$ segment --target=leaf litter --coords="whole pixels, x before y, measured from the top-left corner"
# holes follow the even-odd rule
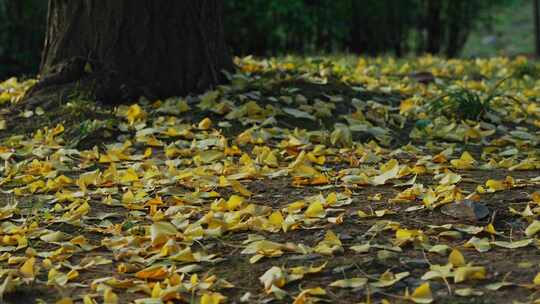
[[[31,120],[50,119],[31,132],[8,129],[2,118],[0,227],[0,294],[8,303],[23,299],[48,303],[257,303],[276,302],[450,303],[484,301],[479,303],[537,302],[540,283],[540,231],[539,80],[515,73],[528,61],[523,57],[468,60],[444,60],[428,56],[402,62],[389,58],[339,58],[318,60],[292,57],[257,60],[250,57],[236,59],[239,71],[230,77],[230,83],[200,95],[154,101],[145,100],[112,108],[95,106],[83,101],[73,101],[70,107],[104,115],[85,120],[47,118],[56,115],[38,109],[20,115],[21,126],[29,126]],[[0,102],[5,108],[18,102],[34,81],[19,82],[13,78],[0,84]],[[434,79],[425,83],[407,75],[429,73]]]

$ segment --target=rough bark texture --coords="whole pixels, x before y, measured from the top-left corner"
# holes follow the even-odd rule
[[[221,11],[221,0],[106,0],[50,0],[46,39],[42,57],[41,72],[42,79],[29,95],[31,97],[43,91],[52,91],[67,87],[74,88],[82,88],[87,94],[106,102],[118,102],[143,95],[152,98],[160,98],[204,91],[218,84],[222,79],[221,71],[232,68],[232,62],[225,45]]]

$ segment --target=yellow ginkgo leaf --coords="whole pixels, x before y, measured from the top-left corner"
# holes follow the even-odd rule
[[[130,125],[131,125],[145,117],[146,114],[142,108],[137,104],[132,104],[134,105],[130,106],[126,114],[126,117]]]
[[[370,283],[371,286],[381,288],[388,287],[393,285],[399,281],[409,276],[411,274],[408,272],[403,272],[395,274],[388,270],[382,274],[381,275],[378,281],[373,283]]]
[[[305,216],[309,218],[324,218],[326,215],[323,205],[320,201],[313,201],[308,207],[304,213]]]
[[[129,183],[136,181],[140,180],[139,179],[137,172],[132,168],[130,168],[120,173],[120,182],[124,184]]]
[[[454,282],[457,283],[463,282],[470,279],[476,280],[480,280],[485,279],[486,275],[486,272],[485,267],[481,266],[461,266],[463,267],[458,267],[454,272]]]
[[[230,211],[239,209],[243,204],[244,200],[244,198],[236,195],[232,195],[226,203],[226,206],[227,210],[231,210]]]
[[[505,181],[490,179],[485,182],[485,183],[488,192],[494,192],[498,191],[505,190],[507,187],[504,182]]]
[[[427,304],[433,302],[433,296],[431,290],[430,285],[427,281],[415,289],[411,295],[410,295],[409,299],[415,303],[423,304]]]
[[[466,264],[465,259],[461,252],[457,249],[453,249],[448,258],[448,262],[454,266],[452,267],[458,267],[465,266]]]
[[[459,159],[455,159],[450,161],[453,167],[458,168],[456,169],[466,170],[474,168],[475,160],[469,152],[465,151],[461,156]]]
[[[113,292],[112,288],[108,288],[106,289],[105,289],[103,297],[103,304],[118,304],[119,302],[118,295]]]
[[[135,274],[136,277],[140,279],[161,279],[165,278],[168,274],[167,268],[165,266],[161,265],[155,265],[148,267],[139,271]]]
[[[178,232],[175,226],[168,222],[155,222],[157,223],[153,223],[150,229],[152,245],[157,246],[166,242],[168,238],[173,236]]]
[[[198,127],[198,129],[203,130],[207,130],[211,128],[212,126],[212,122],[210,118],[207,117],[205,118],[199,122]]]
[[[63,298],[55,302],[55,304],[72,304],[74,303],[72,299],[73,298],[67,297],[63,297]]]
[[[35,276],[35,266],[36,258],[32,257],[31,257],[24,262],[20,269],[19,269],[21,274],[26,278],[34,278]]]
[[[337,235],[330,230],[329,230],[322,241],[318,243],[314,249],[315,252],[326,255],[331,255],[336,252],[338,251],[342,251],[343,249],[342,244]]]
[[[223,303],[225,302],[227,298],[221,294],[217,292],[212,292],[210,293],[205,293],[201,296],[200,303],[201,304],[218,304]]]
[[[234,190],[235,191],[241,194],[242,196],[249,197],[252,195],[252,192],[250,191],[239,182],[236,180],[232,180],[228,182],[230,183],[230,184]]]
[[[268,217],[268,221],[271,226],[275,228],[282,228],[285,220],[281,212],[279,211],[275,211]]]
[[[97,303],[90,295],[86,294],[85,296],[84,294],[83,300],[83,304],[97,304]]]
[[[312,296],[317,296],[326,295],[326,291],[323,288],[319,287],[314,287],[316,288],[311,288],[305,289],[296,297],[294,302],[292,303],[295,304],[305,304],[315,302],[316,298]]]
[[[400,104],[400,114],[403,114],[408,112],[414,108],[416,106],[415,103],[414,99],[410,98],[407,99],[403,100],[402,100]]]
[[[382,172],[381,174],[376,176],[371,179],[371,184],[376,185],[382,185],[386,183],[389,179],[393,179],[398,177],[398,174],[400,170],[399,162],[397,160],[393,159],[392,159],[382,166],[381,170]]]

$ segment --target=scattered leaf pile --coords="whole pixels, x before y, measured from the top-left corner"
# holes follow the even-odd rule
[[[264,303],[275,300],[287,303],[341,302],[388,303],[455,303],[481,296],[489,303],[529,303],[539,299],[540,281],[540,80],[524,72],[539,67],[523,58],[497,58],[466,61],[422,57],[408,62],[385,58],[288,58],[257,60],[250,57],[236,60],[240,70],[229,77],[230,83],[201,95],[154,101],[145,100],[111,109],[99,108],[114,117],[40,126],[32,135],[6,129],[0,147],[0,198],[0,293],[7,301],[40,299],[48,303],[223,303],[227,302]],[[14,78],[0,84],[0,104],[15,104],[35,81],[19,82]],[[20,114],[21,123],[39,116],[55,115],[38,109]],[[91,148],[80,148],[96,137]],[[95,107],[90,101],[77,106]]]

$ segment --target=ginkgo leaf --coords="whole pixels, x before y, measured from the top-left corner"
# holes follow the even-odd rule
[[[321,272],[325,267],[326,267],[327,263],[327,261],[319,266],[308,266],[310,267],[303,266],[299,266],[289,269],[290,273],[294,275],[299,275],[303,276],[307,274],[312,274]]]
[[[440,184],[445,185],[449,185],[456,184],[460,182],[462,178],[461,175],[456,174],[452,172],[449,172],[442,177],[440,181]]]
[[[314,297],[317,296],[326,295],[326,291],[323,288],[319,287],[314,287],[316,288],[311,288],[305,289],[296,297],[293,303],[294,304],[304,304],[309,302],[314,301],[318,298]]]
[[[386,183],[389,179],[392,179],[397,177],[400,169],[399,164],[394,158],[387,163],[385,164],[385,168],[383,172],[379,175],[374,177],[370,180],[373,185],[382,185]]]
[[[274,285],[277,287],[283,287],[286,283],[286,274],[280,267],[274,266],[269,269],[260,277],[259,278],[260,282],[264,285],[264,288],[269,294],[271,286]]]
[[[533,236],[539,232],[540,232],[540,221],[536,220],[535,220],[526,228],[525,232],[526,236]]]
[[[143,118],[146,114],[141,107],[137,104],[132,104],[134,105],[130,106],[126,113],[126,117],[131,126],[132,125],[137,121]]]
[[[454,274],[454,282],[457,283],[463,282],[470,279],[475,280],[480,280],[485,279],[486,275],[486,271],[484,267],[480,266],[463,266],[455,269]]]
[[[64,297],[59,300],[54,303],[56,304],[72,304],[74,303],[71,297]]]
[[[456,289],[455,292],[458,295],[463,297],[478,296],[482,296],[484,293],[481,291],[470,288],[463,288],[459,289]]]
[[[448,258],[448,262],[454,266],[452,267],[458,267],[465,266],[466,262],[464,257],[459,250],[455,249],[453,249]]]
[[[475,160],[469,152],[465,151],[463,153],[459,159],[451,160],[450,162],[455,168],[463,170],[471,169],[473,168],[476,161]]]
[[[322,202],[318,201],[313,201],[308,207],[304,213],[305,216],[311,218],[323,218],[327,215],[324,208]]]
[[[334,146],[348,147],[352,146],[352,134],[350,130],[346,125],[340,124],[336,124],[334,127],[334,131],[331,133],[330,138],[331,144]]]
[[[490,250],[491,248],[489,240],[486,238],[482,238],[472,237],[470,240],[465,243],[464,247],[473,247],[479,252],[486,252]]]
[[[429,280],[441,278],[443,279],[454,276],[453,275],[453,270],[452,272],[453,265],[449,263],[446,265],[432,265],[430,266],[430,270],[424,274],[421,278],[423,280]]]
[[[351,246],[350,249],[358,253],[366,253],[370,251],[371,245],[368,243],[359,245]]]
[[[534,242],[534,240],[532,239],[524,239],[522,240],[510,242],[502,241],[495,241],[490,243],[496,246],[505,248],[510,249],[515,249],[524,247],[528,246]]]
[[[41,236],[40,239],[45,242],[51,243],[60,242],[64,240],[69,236],[63,232],[59,231],[54,231]]]
[[[106,304],[118,304],[119,302],[118,296],[117,294],[113,292],[112,288],[107,288],[104,292],[103,299],[103,303]]]
[[[217,292],[213,292],[211,293],[205,293],[201,296],[200,303],[201,304],[217,304],[224,303],[227,299],[226,297],[221,294]]]
[[[241,197],[236,195],[232,195],[226,203],[226,206],[227,210],[236,210],[240,208],[243,204],[244,202],[244,198]]]
[[[199,129],[203,130],[207,130],[211,128],[212,124],[212,122],[210,118],[206,117],[199,122],[198,127]]]
[[[162,244],[166,242],[168,238],[173,236],[178,232],[175,226],[170,223],[166,222],[155,222],[157,223],[153,223],[150,229],[151,235],[151,240],[153,245],[156,246]]]
[[[139,271],[135,274],[136,277],[142,279],[161,279],[167,276],[168,272],[166,267],[162,265],[154,265],[149,267],[148,267]]]
[[[402,100],[400,104],[400,114],[403,114],[408,112],[415,108],[415,103],[414,99],[410,98],[404,100]]]
[[[289,108],[285,107],[287,108],[282,108],[283,112],[296,118],[300,118],[312,120],[316,120],[316,117],[306,112],[293,108]]]
[[[415,303],[424,304],[431,303],[434,301],[431,290],[430,285],[427,281],[415,289],[411,295],[410,295],[409,299]]]
[[[24,262],[20,269],[20,273],[26,278],[34,278],[35,276],[35,266],[36,258],[32,257],[31,257]]]
[[[492,283],[484,286],[484,288],[488,289],[489,290],[495,291],[505,287],[507,287],[515,285],[514,283],[508,282],[499,282],[495,283]]]
[[[330,230],[328,230],[323,240],[316,245],[314,249],[315,252],[326,255],[331,255],[335,253],[335,252],[342,251],[343,249],[342,244],[337,235]]]
[[[438,254],[445,255],[448,250],[450,250],[450,247],[447,245],[442,244],[438,244],[433,246],[427,251],[436,253]]]
[[[331,287],[348,288],[361,288],[365,286],[367,284],[368,280],[367,278],[349,278],[351,279],[347,279],[339,280],[335,281],[330,284]]]
[[[370,284],[372,285],[370,286],[382,288],[391,286],[398,282],[399,281],[409,276],[411,274],[408,272],[403,272],[395,274],[388,270],[380,276],[378,281]]]

